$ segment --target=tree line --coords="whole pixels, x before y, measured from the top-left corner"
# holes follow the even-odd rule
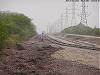
[[[63,30],[62,33],[76,34],[85,35],[98,36],[100,36],[100,28],[95,27],[93,28],[92,28],[81,23],[79,24],[78,25],[69,27]]]

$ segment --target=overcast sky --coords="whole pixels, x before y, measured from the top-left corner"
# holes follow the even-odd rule
[[[67,6],[69,10],[70,8],[71,10],[71,3],[67,3],[66,0],[0,0],[0,10],[6,11],[17,12],[22,13],[30,17],[31,19],[32,17],[32,19],[35,24],[37,28],[37,30],[38,32],[45,31],[48,24],[52,24],[60,18],[61,14],[65,13],[65,10]],[[99,26],[99,3],[90,2],[86,4],[88,5],[88,25],[92,27],[96,26],[94,25]],[[81,8],[81,4],[79,3],[78,2],[76,8],[78,8],[77,12],[76,10],[77,14],[77,23],[79,23],[80,19],[79,15],[78,17],[80,11],[81,12],[79,9]],[[68,12],[71,13],[71,11]],[[70,17],[69,21],[71,19]]]

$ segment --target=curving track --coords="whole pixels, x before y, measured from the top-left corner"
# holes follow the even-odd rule
[[[97,46],[90,43],[87,43],[79,41],[67,41],[57,38],[56,38],[53,36],[45,34],[46,35],[42,35],[42,37],[43,41],[47,41],[51,43],[63,46],[73,47],[85,49],[93,50],[100,51],[100,48],[99,47],[95,47]]]

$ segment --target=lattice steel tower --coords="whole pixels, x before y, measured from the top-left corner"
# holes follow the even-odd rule
[[[72,16],[71,25],[76,25],[76,17],[75,14],[76,16],[76,11],[74,10],[76,10],[75,6],[75,2],[72,2]]]
[[[66,26],[64,27],[68,27],[69,26],[68,17],[69,19],[68,13],[69,15],[68,10],[68,8],[66,7],[65,19],[65,24]]]
[[[87,25],[87,20],[86,7],[87,7],[84,0],[83,2],[82,0],[82,8],[81,19],[80,23],[85,24],[83,25]]]

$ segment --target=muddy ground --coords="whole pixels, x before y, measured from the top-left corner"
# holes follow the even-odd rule
[[[68,41],[77,41],[88,42],[93,44],[98,45],[100,46],[100,37],[93,36],[81,35],[71,34],[67,34],[61,33],[63,34],[59,33],[61,34],[55,34],[54,36]]]
[[[35,40],[33,39],[30,40],[25,42],[21,44],[22,48],[19,48],[19,45],[18,47],[5,49],[3,52],[3,55],[1,56],[0,67],[0,75],[99,75],[100,71],[99,69],[94,67],[89,67],[91,66],[81,64],[74,61],[70,61],[59,59],[57,59],[50,56],[59,50],[60,50],[64,49],[62,48],[61,47],[57,45],[55,46],[51,44],[46,42],[42,42],[38,40],[37,41],[33,41]]]

